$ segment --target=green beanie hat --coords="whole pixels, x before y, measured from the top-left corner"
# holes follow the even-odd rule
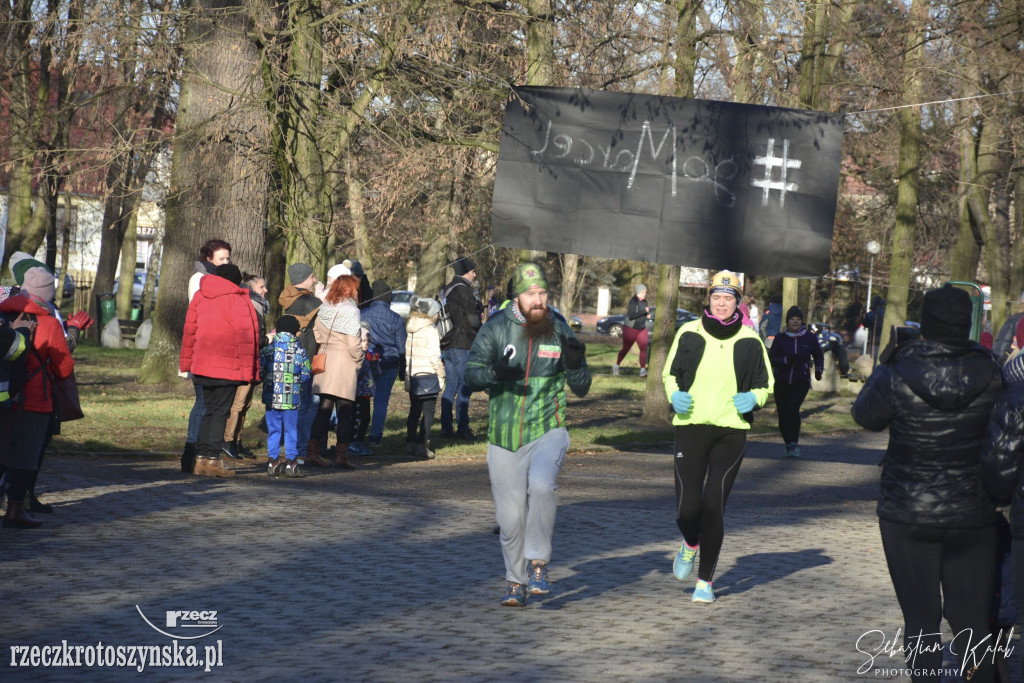
[[[529,290],[533,287],[544,289],[548,288],[546,277],[542,268],[538,265],[534,263],[523,263],[515,271],[513,275],[512,290],[514,295],[517,296]]]
[[[20,251],[16,251],[11,256],[9,260],[9,267],[17,285],[22,287],[24,283],[25,272],[29,269],[39,267],[49,270],[44,263],[33,258],[30,254]]]

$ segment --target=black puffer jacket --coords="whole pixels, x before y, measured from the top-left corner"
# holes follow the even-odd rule
[[[456,275],[446,287],[449,291],[446,304],[453,323],[453,328],[447,336],[441,340],[441,350],[454,349],[470,349],[478,331],[482,324],[480,315],[482,311],[473,293],[471,281]]]
[[[995,359],[985,348],[975,344],[956,346],[920,339],[899,348],[889,362],[876,368],[853,405],[852,413],[856,423],[875,432],[890,427],[889,442],[883,463],[877,516],[890,522],[949,528],[970,528],[995,524],[995,507],[982,482],[980,454],[987,438],[990,413],[1003,384]]]
[[[1024,484],[1022,480],[1024,452],[1024,382],[1005,385],[992,412],[989,428],[989,439],[981,455],[984,482],[997,505],[1011,504],[1011,523],[1014,539],[1024,539]]]

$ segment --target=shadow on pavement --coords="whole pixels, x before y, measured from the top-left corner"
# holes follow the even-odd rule
[[[745,592],[751,588],[773,582],[784,578],[802,570],[833,563],[832,558],[823,554],[825,550],[818,548],[790,552],[757,553],[736,558],[734,566],[714,579],[714,588],[717,596],[737,594]]]

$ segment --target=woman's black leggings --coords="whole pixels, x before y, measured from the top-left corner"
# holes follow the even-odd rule
[[[675,455],[674,460],[677,525],[689,546],[700,545],[699,579],[711,582],[724,538],[724,509],[728,495],[736,478],[745,449],[746,431],[737,429],[707,425],[685,425],[675,427]]]
[[[801,426],[800,415],[800,409],[810,388],[810,384],[788,384],[776,381],[774,388],[774,394],[778,415],[778,423],[780,432],[785,444],[798,444]]]
[[[417,443],[428,443],[435,411],[437,396],[423,397],[414,397],[410,394],[410,411],[407,420],[407,441]],[[421,430],[418,435],[417,429]]]
[[[355,405],[353,400],[338,397],[326,394],[320,394],[320,403],[311,430],[312,438],[318,440],[322,448],[326,446],[328,429],[332,412],[337,408],[337,444],[349,444],[353,439],[353,416]]]
[[[956,639],[952,649],[963,657],[968,649],[979,643],[992,631],[989,619],[993,593],[996,555],[996,526],[954,529],[901,524],[879,519],[881,538],[891,579],[904,617],[904,642],[908,653],[916,653],[912,669],[937,675],[911,675],[913,681],[940,681],[938,671],[942,666],[939,629],[944,614]],[[985,654],[985,647],[993,644],[991,638],[975,650],[975,658],[968,656],[965,674],[978,665],[978,670],[969,678],[973,681],[993,681],[992,653]]]
[[[355,409],[353,418],[354,428],[354,441],[364,442],[371,422],[371,397],[367,396],[358,396],[355,402]]]

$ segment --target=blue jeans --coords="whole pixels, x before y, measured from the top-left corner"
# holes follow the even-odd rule
[[[468,411],[471,392],[467,390],[464,381],[464,376],[470,352],[466,349],[450,349],[442,351],[442,359],[444,364],[446,376],[446,385],[442,396],[440,421],[443,435],[449,435],[454,431],[462,433],[469,431],[469,420]],[[457,427],[453,431],[453,407],[455,408]]]
[[[268,430],[267,442],[268,456],[272,459],[279,457],[281,450],[282,436],[284,441],[284,455],[288,461],[296,460],[298,453],[298,425],[299,409],[279,410],[268,407],[266,411],[266,419]]]
[[[397,366],[394,368],[381,370],[381,374],[375,378],[375,394],[373,400],[372,418],[369,433],[369,441],[379,441],[382,437],[390,399],[393,387],[397,378],[399,370]]]
[[[203,396],[203,386],[194,383],[195,397],[195,401],[188,418],[187,437],[186,442],[192,444],[198,443],[200,426],[203,417],[205,413],[205,406]]]
[[[319,395],[312,394],[312,379],[308,382],[302,384],[300,392],[300,405],[297,420],[298,442],[304,449],[311,437],[313,422],[317,412],[319,404]]]

